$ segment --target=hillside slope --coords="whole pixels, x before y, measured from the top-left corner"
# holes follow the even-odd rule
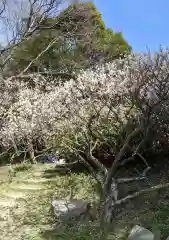
[[[91,224],[86,228],[62,231],[61,234],[56,228],[56,222],[53,217],[51,210],[51,201],[53,198],[68,199],[72,196],[76,198],[81,198],[93,202],[99,200],[94,190],[94,185],[95,183],[90,177],[83,174],[76,174],[61,176],[56,175],[53,171],[46,173],[46,170],[55,168],[53,165],[43,165],[39,164],[34,167],[24,171],[19,171],[11,178],[9,175],[9,167],[0,167],[0,240],[51,240],[62,239],[79,240],[83,239],[88,240],[93,240],[98,239],[99,232],[97,226],[91,225]],[[110,233],[105,239],[125,239],[129,230],[136,224],[139,224],[151,230],[156,227],[161,230],[162,239],[166,239],[169,234],[169,191],[168,189],[145,195],[120,207],[116,212],[112,225],[110,227]]]

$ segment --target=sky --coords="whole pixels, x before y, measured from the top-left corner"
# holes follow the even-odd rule
[[[122,32],[123,36],[135,52],[147,52],[149,49],[151,52],[158,51],[161,44],[164,48],[169,46],[169,34],[168,30],[169,20],[169,0],[78,0],[81,1],[92,1],[95,3],[98,10],[102,15],[103,20],[108,28],[110,28],[116,32]],[[3,35],[2,35],[0,31],[0,41],[1,43],[5,42]],[[13,2],[17,0],[7,0],[10,2]],[[16,1],[22,1],[18,0]],[[69,1],[75,1],[71,0]]]
[[[169,46],[169,0],[115,0],[93,0],[97,8],[102,15],[102,17],[107,27],[112,29],[114,31],[118,31],[122,32],[123,36],[132,47],[135,52],[147,52],[149,49],[151,52],[158,51],[161,44],[163,48]]]

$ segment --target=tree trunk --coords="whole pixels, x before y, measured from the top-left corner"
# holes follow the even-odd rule
[[[33,145],[31,143],[29,146],[29,152],[30,160],[32,164],[36,164],[37,163],[34,153]]]
[[[112,216],[112,212],[114,204],[117,200],[118,196],[118,187],[117,183],[115,179],[112,179],[112,182],[108,190],[109,191],[104,192],[103,195],[101,202],[101,226],[103,226],[105,224],[109,224],[111,222]],[[104,188],[107,189],[107,187]]]

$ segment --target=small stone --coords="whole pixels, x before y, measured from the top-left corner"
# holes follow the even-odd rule
[[[133,227],[129,235],[128,240],[154,240],[154,234],[150,231],[149,230],[137,225]]]

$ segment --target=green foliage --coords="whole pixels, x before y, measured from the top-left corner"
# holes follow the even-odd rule
[[[29,70],[30,72],[35,71],[54,70],[58,69],[77,70],[81,68],[87,67],[98,62],[99,60],[108,61],[123,56],[123,54],[131,50],[131,48],[123,38],[122,33],[113,33],[111,29],[106,29],[104,22],[102,20],[101,15],[97,10],[94,4],[90,3],[82,3],[71,5],[57,16],[58,17],[45,19],[40,27],[40,29],[28,39],[21,43],[18,48],[14,51],[11,63],[10,69],[14,72],[18,73],[22,70],[34,59],[55,39],[55,42],[38,60],[34,61]]]
[[[105,31],[104,29],[103,35],[100,41],[100,44],[98,44],[99,48],[98,49],[106,55],[106,59],[107,59],[110,61],[115,59],[119,57],[120,56],[122,57],[126,52],[130,52],[131,50],[131,48],[123,38],[122,34],[120,33],[113,33],[111,29],[106,29]]]
[[[101,14],[97,10],[94,4],[90,3],[84,3],[71,6],[60,16],[64,15],[63,20],[66,15],[67,22],[71,16],[76,16],[72,19],[71,17],[71,26],[79,26],[79,30],[75,30],[78,31],[83,29],[90,34],[90,40],[86,39],[83,34],[81,38],[85,40],[81,43],[79,45],[77,41],[77,47],[75,53],[78,57],[82,54],[89,61],[91,58],[91,62],[96,62],[100,60],[100,58],[104,58],[104,61],[110,61],[117,58],[121,56],[125,53],[131,51],[131,47],[128,44],[124,39],[121,33],[113,33],[112,29],[107,29],[102,19]],[[72,8],[74,11],[80,9],[83,14],[84,19],[87,18],[87,23],[83,22],[79,24],[78,20],[79,15],[72,13]],[[71,30],[73,29],[68,29]]]
[[[52,229],[47,231],[41,230],[41,233],[37,232],[36,230],[31,232],[31,233],[25,235],[24,238],[26,240],[40,240],[44,239],[49,240],[57,240],[55,239],[62,240],[68,240],[66,239],[75,240],[95,240],[99,239],[106,240],[113,240],[118,238],[116,236],[115,237],[112,231],[106,229],[106,231],[105,232],[101,232],[101,230],[99,224],[95,226],[96,225],[89,223],[91,224],[79,225],[81,226],[75,225],[75,226],[63,229],[64,228],[58,229]],[[117,239],[122,240],[125,240],[126,235],[125,237],[124,235],[120,237]]]
[[[39,53],[45,49],[52,40],[56,36],[57,32],[51,31],[41,31],[41,33],[31,37],[31,38],[24,41],[16,50],[13,57],[14,61],[12,61],[12,69],[14,68],[17,73],[21,70],[23,70],[31,61],[37,57]],[[59,38],[59,36],[57,42],[57,43],[53,45],[50,49],[43,54],[43,57],[40,58],[33,63],[29,70],[30,72],[34,71],[43,70],[46,66],[49,70],[52,66],[52,62],[54,58],[55,60],[55,65],[57,68],[57,56],[59,55],[59,51],[55,51],[56,48],[61,49],[62,44]]]
[[[169,204],[166,200],[165,204],[161,205],[160,209],[159,207],[158,210],[154,213],[153,220],[153,226],[157,228],[160,231],[162,239],[167,238],[169,234],[169,230],[168,226],[169,222],[168,218],[169,212]]]
[[[99,227],[92,226],[92,224],[89,225],[86,225],[78,227],[79,226],[72,227],[74,228],[70,228],[60,231],[62,230],[55,232],[57,231],[53,231],[52,236],[53,234],[53,238],[51,238],[52,240],[56,239],[65,240],[69,239],[72,240],[96,240],[101,238],[101,232]],[[107,235],[100,239],[107,240],[106,236],[109,234],[105,234]],[[47,236],[47,233],[44,235]],[[49,239],[48,236],[47,239]]]
[[[80,198],[88,201],[92,203],[98,201],[98,197],[96,194],[95,190],[96,182],[90,175],[82,174],[70,174],[72,175],[67,175],[62,177],[58,177],[57,180],[57,188],[55,197],[58,198],[58,196],[62,196],[62,198],[71,197],[76,199]]]
[[[10,163],[9,156],[8,152],[2,152],[0,155],[0,166],[3,165]]]

